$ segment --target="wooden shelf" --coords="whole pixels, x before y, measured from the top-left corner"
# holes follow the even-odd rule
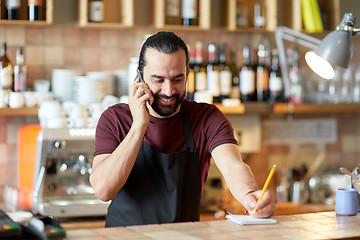
[[[273,109],[273,113],[279,114],[292,113],[330,113],[335,112],[339,113],[348,112],[360,112],[360,104],[306,104],[302,104],[282,103],[278,103],[274,105]]]
[[[303,114],[326,113],[342,113],[351,112],[360,113],[360,104],[310,104],[312,103],[304,104],[280,103],[273,104],[275,105],[264,103],[247,103],[234,106],[226,107],[221,104],[213,104],[218,107],[224,114],[288,114]],[[8,107],[6,108],[0,108],[0,116],[37,116],[38,112],[38,107],[36,107],[13,109]]]
[[[79,27],[91,27],[96,28],[100,27],[111,28],[123,28],[130,27],[134,26],[134,1],[114,0],[104,0],[104,22],[98,23],[94,23],[90,22],[88,17],[89,9],[88,0],[79,0]]]
[[[310,104],[312,103],[304,104],[282,103],[277,103],[273,105],[265,103],[248,103],[237,105],[239,106],[226,107],[221,104],[215,104],[223,113],[228,114],[244,114],[248,113],[261,114],[303,114],[326,113],[335,113],[356,112],[360,112],[360,104]]]
[[[40,26],[49,25],[53,23],[53,1],[55,0],[45,0],[44,3],[45,10],[45,14],[44,16],[45,20],[32,21],[26,20],[27,16],[25,12],[27,11],[27,5],[22,3],[20,10],[20,20],[14,20],[0,19],[0,24],[13,25],[22,25],[26,26],[27,25],[36,26]],[[0,8],[1,14],[5,14],[5,1],[0,1]]]
[[[38,114],[38,107],[26,107],[22,108],[14,109],[8,107],[6,108],[0,108],[0,118],[1,116],[12,117],[29,116],[37,116]]]

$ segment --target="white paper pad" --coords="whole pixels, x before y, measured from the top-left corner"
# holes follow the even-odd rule
[[[263,224],[273,224],[277,223],[277,220],[269,218],[255,218],[248,215],[239,215],[229,214],[225,217],[230,221],[237,224],[244,225]]]

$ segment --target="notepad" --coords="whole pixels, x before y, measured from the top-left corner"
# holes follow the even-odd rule
[[[234,223],[242,225],[246,225],[265,224],[273,224],[277,223],[277,220],[269,218],[255,218],[248,215],[239,215],[229,214],[225,216],[228,220]]]

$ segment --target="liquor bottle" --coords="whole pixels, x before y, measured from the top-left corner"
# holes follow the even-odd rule
[[[214,43],[210,43],[208,46],[208,56],[209,60],[206,71],[207,75],[207,88],[208,92],[212,95],[214,104],[215,103],[217,103],[221,102],[220,97],[220,75],[218,63],[217,52],[217,47]]]
[[[198,25],[198,0],[182,0],[182,12],[181,10],[182,15],[183,25],[185,26],[189,26]]]
[[[232,73],[230,67],[227,63],[226,58],[226,43],[222,42],[219,47],[219,60],[220,80],[220,87],[221,99],[225,99],[230,97],[231,93],[232,85]]]
[[[90,0],[89,5],[89,21],[92,22],[99,22],[97,23],[103,22],[104,18],[103,9],[104,11],[104,5],[102,0]]]
[[[269,101],[272,103],[278,102],[282,102],[283,100],[283,81],[281,73],[281,71],[279,63],[279,58],[278,51],[276,48],[272,49],[272,59],[271,64],[272,62],[272,68],[270,73],[269,82],[270,97]]]
[[[195,92],[207,91],[207,78],[206,67],[204,63],[203,52],[203,47],[202,42],[198,41],[197,43],[196,41],[196,60],[194,68],[195,78]]]
[[[14,67],[14,89],[12,89],[16,92],[22,91],[26,91],[27,75],[27,68],[24,64],[23,49],[20,47],[19,46],[16,50],[16,64]]]
[[[187,86],[187,93],[186,98],[190,100],[194,100],[195,88],[195,74],[194,69],[196,58],[196,53],[195,48],[189,48],[189,67],[188,71],[189,71],[188,75]]]
[[[166,0],[165,13],[165,24],[176,25],[181,25],[182,21],[181,16],[181,0]]]
[[[19,0],[6,0],[6,19],[11,20],[19,20],[20,18],[20,11],[21,1]]]
[[[258,2],[254,4],[254,28],[263,28],[265,26],[264,5]]]
[[[238,71],[236,64],[236,55],[235,51],[231,50],[230,53],[230,69],[232,76],[232,80],[231,89],[230,98],[239,99],[240,99],[240,83]]]
[[[250,47],[246,45],[243,49],[243,64],[240,70],[239,79],[240,77],[240,83],[241,101],[243,102],[252,101],[256,101],[256,95],[255,76],[255,72],[252,67],[250,60]]]
[[[258,58],[258,65],[256,69],[256,85],[257,101],[261,102],[268,101],[270,93],[269,92],[269,77],[270,73],[268,68],[266,64],[266,60],[267,52],[264,45],[263,44],[259,44],[258,46],[258,50],[257,54]]]
[[[7,47],[5,42],[3,42],[1,47],[0,64],[0,85],[1,89],[3,89],[12,90],[13,86],[13,70],[12,65],[8,57],[7,56]]]
[[[295,47],[294,49],[288,49],[287,53],[290,64],[289,76],[290,78],[290,92],[289,101],[295,103],[302,103],[303,101],[303,90],[302,85],[300,79],[299,58],[299,52],[298,48]]]
[[[29,21],[45,20],[44,19],[43,13],[44,11],[44,4],[43,0],[28,0],[28,5]]]

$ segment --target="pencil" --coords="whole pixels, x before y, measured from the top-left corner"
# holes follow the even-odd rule
[[[269,174],[265,183],[263,187],[262,192],[260,196],[257,201],[258,203],[261,200],[268,186],[273,174],[276,167],[276,165],[273,165],[273,166]],[[257,208],[255,206],[254,211],[257,212]]]

